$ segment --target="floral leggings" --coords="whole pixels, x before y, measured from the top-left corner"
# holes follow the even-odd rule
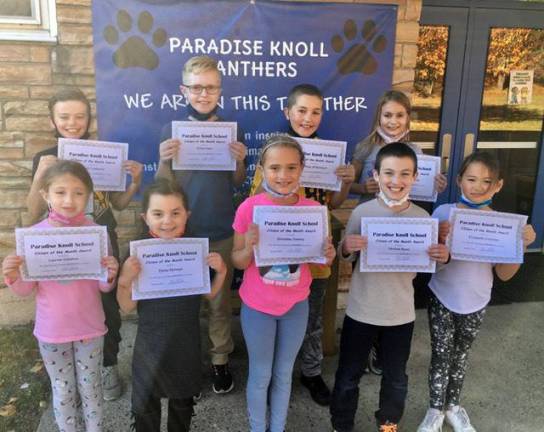
[[[54,413],[57,424],[61,432],[73,432],[77,430],[79,421],[78,406],[81,400],[86,432],[102,432],[102,416],[103,410],[101,372],[103,341],[103,336],[87,340],[62,343],[51,343],[39,342],[40,352],[51,381]]]
[[[466,371],[468,354],[481,326],[485,313],[485,309],[469,314],[457,314],[448,309],[431,293],[428,311],[432,353],[429,373],[430,407],[442,410],[446,407],[460,405],[460,396]]]

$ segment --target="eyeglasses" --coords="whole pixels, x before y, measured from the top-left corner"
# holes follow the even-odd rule
[[[221,87],[217,86],[212,86],[192,85],[193,86],[188,85],[184,85],[185,87],[189,89],[190,93],[196,95],[200,95],[205,89],[207,94],[214,95],[218,93],[220,91]]]

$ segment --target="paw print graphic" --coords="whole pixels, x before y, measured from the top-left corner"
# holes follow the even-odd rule
[[[344,75],[354,73],[361,73],[367,75],[371,75],[375,73],[378,67],[378,63],[372,53],[382,53],[387,46],[387,38],[383,35],[377,35],[378,31],[374,20],[368,20],[363,24],[360,35],[362,40],[358,40],[358,32],[356,22],[350,19],[344,23],[343,36],[339,34],[334,35],[331,40],[331,45],[334,51],[338,53],[343,53],[337,62],[337,70]],[[349,44],[351,45],[344,53],[344,47]]]
[[[159,64],[159,57],[150,45],[159,48],[165,45],[167,38],[166,30],[159,28],[152,32],[154,21],[153,17],[149,12],[145,11],[139,14],[137,21],[137,27],[141,35],[133,35],[128,37],[117,49],[113,55],[113,61],[116,66],[123,69],[140,67],[149,70],[155,69]],[[103,31],[104,38],[108,44],[113,46],[117,44],[124,33],[129,32],[133,26],[133,20],[129,13],[125,10],[120,10],[117,15],[117,26],[109,25]],[[151,38],[149,44],[143,37]]]

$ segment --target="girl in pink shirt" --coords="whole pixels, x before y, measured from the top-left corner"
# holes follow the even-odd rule
[[[81,399],[86,431],[91,432],[102,432],[102,391],[100,370],[102,358],[103,335],[107,332],[100,294],[111,290],[118,270],[117,260],[112,256],[103,257],[101,264],[108,269],[108,282],[87,279],[77,280],[54,280],[27,282],[21,280],[20,268],[25,258],[21,256],[9,255],[3,260],[2,269],[5,282],[17,295],[26,296],[36,291],[36,316],[34,334],[38,340],[41,354],[52,385],[54,413],[59,429],[65,432],[75,432],[77,427],[77,403]],[[93,188],[91,177],[85,168],[77,162],[63,160],[52,165],[44,172],[41,187],[41,195],[48,204],[49,210],[48,217],[33,227],[40,228],[71,227],[96,225],[84,216],[84,211]]]
[[[278,135],[270,138],[263,147],[258,169],[262,171],[264,192],[246,199],[237,210],[233,226],[235,231],[232,258],[235,267],[245,271],[240,291],[242,301],[241,322],[249,357],[249,375],[246,389],[250,432],[284,432],[291,389],[291,379],[294,362],[303,340],[308,319],[308,303],[309,287],[312,281],[308,264],[280,265],[257,267],[254,258],[253,248],[258,242],[258,226],[252,222],[253,210],[256,205],[287,206],[314,206],[320,204],[297,195],[304,162],[304,154],[297,141],[286,135]],[[324,252],[329,266],[335,256],[335,250],[329,238],[324,246]],[[267,428],[267,397],[270,405],[270,420]]]

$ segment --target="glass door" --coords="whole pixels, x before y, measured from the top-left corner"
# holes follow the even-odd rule
[[[471,63],[466,75],[465,95],[459,120],[462,126],[462,142],[458,149],[456,163],[459,164],[465,154],[478,149],[494,152],[500,161],[505,185],[493,203],[498,210],[528,215],[538,235],[536,246],[542,247],[544,215],[544,202],[536,200],[544,191],[544,163],[542,148],[542,135],[544,108],[544,10],[493,10],[481,8],[475,10],[471,17],[473,23]]]
[[[424,2],[421,22],[420,47],[425,48],[424,39],[430,40],[432,51],[426,53],[420,49],[416,74],[416,94],[414,98],[414,110],[417,118],[413,126],[415,141],[421,141],[426,151],[441,155],[448,170],[450,187],[447,194],[443,194],[442,202],[456,200],[458,193],[454,175],[464,157],[477,149],[495,153],[501,162],[505,185],[494,201],[494,207],[498,210],[528,215],[538,235],[533,248],[541,248],[544,228],[544,200],[537,200],[544,194],[544,152],[542,152],[544,103],[544,5],[524,2],[457,2],[458,7],[444,7],[437,5],[452,2]],[[432,64],[432,59],[440,58],[445,51],[445,73],[436,73],[433,87],[425,86],[425,61]],[[438,63],[434,70],[440,71],[442,66]]]
[[[410,128],[411,140],[417,143],[426,154],[439,155],[442,159],[442,172],[448,175],[448,192],[439,195],[437,204],[450,201],[450,190],[452,182],[450,166],[453,139],[456,135],[458,106],[461,97],[460,93],[468,20],[468,9],[451,7],[425,7],[422,12],[418,42],[418,49],[414,87],[412,118]]]

